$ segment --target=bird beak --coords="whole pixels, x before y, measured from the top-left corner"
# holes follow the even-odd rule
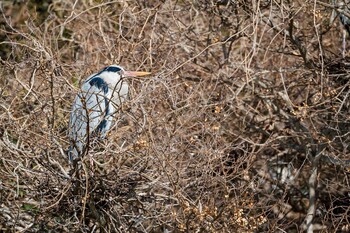
[[[152,73],[148,72],[134,71],[124,71],[124,76],[129,77],[136,77],[149,75]]]

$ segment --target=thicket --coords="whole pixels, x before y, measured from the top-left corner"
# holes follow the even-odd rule
[[[113,1],[70,1],[66,0],[26,1],[1,1],[0,9],[0,231],[15,232],[279,232],[349,232],[350,172],[349,58],[342,56],[342,26],[337,16],[340,9],[325,1],[293,1],[215,0]],[[82,158],[81,166],[74,168],[68,161],[66,151],[68,147],[67,130],[71,105],[82,82],[91,74],[110,64],[118,64],[130,70],[152,71],[152,76],[129,80],[132,87],[130,98],[116,117],[116,122],[107,139],[91,149],[88,156]]]

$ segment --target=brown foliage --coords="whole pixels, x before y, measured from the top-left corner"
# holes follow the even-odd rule
[[[45,2],[26,1],[18,3],[1,2],[0,126],[0,230],[6,231],[155,232],[276,232],[320,229],[324,231],[347,231],[349,227],[349,165],[350,122],[349,117],[349,62],[341,57],[341,26],[337,18],[330,24],[332,6],[315,1],[205,1],[53,1]],[[130,98],[116,118],[116,124],[107,139],[94,147],[75,169],[68,161],[66,151],[68,144],[66,135],[71,105],[81,83],[90,74],[109,64],[119,64],[130,70],[146,70],[152,72],[152,77],[130,80],[132,91]]]

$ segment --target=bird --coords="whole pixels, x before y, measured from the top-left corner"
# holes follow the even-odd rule
[[[346,31],[350,36],[350,18],[344,14],[343,13],[339,13],[339,18],[345,29],[343,32],[343,36],[342,45],[343,49],[342,52],[343,58],[345,57],[346,43]],[[350,2],[348,1],[349,2],[340,1],[339,6],[347,15],[350,14]],[[334,0],[333,1],[334,3]]]
[[[122,103],[126,101],[128,97],[129,87],[126,77],[134,77],[143,76],[151,74],[150,72],[136,71],[127,71],[119,65],[111,65],[104,68],[97,73],[90,75],[83,83],[79,92],[76,96],[73,103],[69,121],[68,136],[70,143],[68,153],[69,161],[73,161],[83,155],[88,148],[93,139],[104,139],[111,128],[115,114],[117,113]]]
[[[341,13],[339,15],[340,20],[344,27],[346,31],[350,34],[350,19],[345,15]],[[347,9],[348,13],[350,13],[350,9]]]

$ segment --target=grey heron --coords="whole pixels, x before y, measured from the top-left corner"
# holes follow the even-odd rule
[[[80,156],[85,152],[92,138],[103,139],[111,128],[114,116],[123,102],[128,98],[129,87],[125,77],[133,77],[142,76],[150,74],[149,72],[126,71],[121,67],[117,65],[111,65],[101,70],[100,72],[90,75],[81,86],[81,90],[76,96],[72,106],[72,110],[70,116],[68,135],[70,141],[70,145],[68,153],[69,159],[71,161]]]
[[[343,57],[345,57],[346,43],[346,34],[347,32],[350,36],[350,18],[345,15],[346,14],[340,13],[339,12],[339,17],[341,22],[343,25],[345,29],[345,32],[343,29],[343,38],[342,45],[343,49],[342,53]],[[342,10],[347,14],[349,14],[350,12],[350,1],[340,1],[339,5]],[[335,2],[334,0],[333,3]]]
[[[342,23],[346,31],[350,34],[350,19],[345,15],[340,13],[339,15],[341,23]],[[350,13],[350,9],[347,9],[347,12]]]

